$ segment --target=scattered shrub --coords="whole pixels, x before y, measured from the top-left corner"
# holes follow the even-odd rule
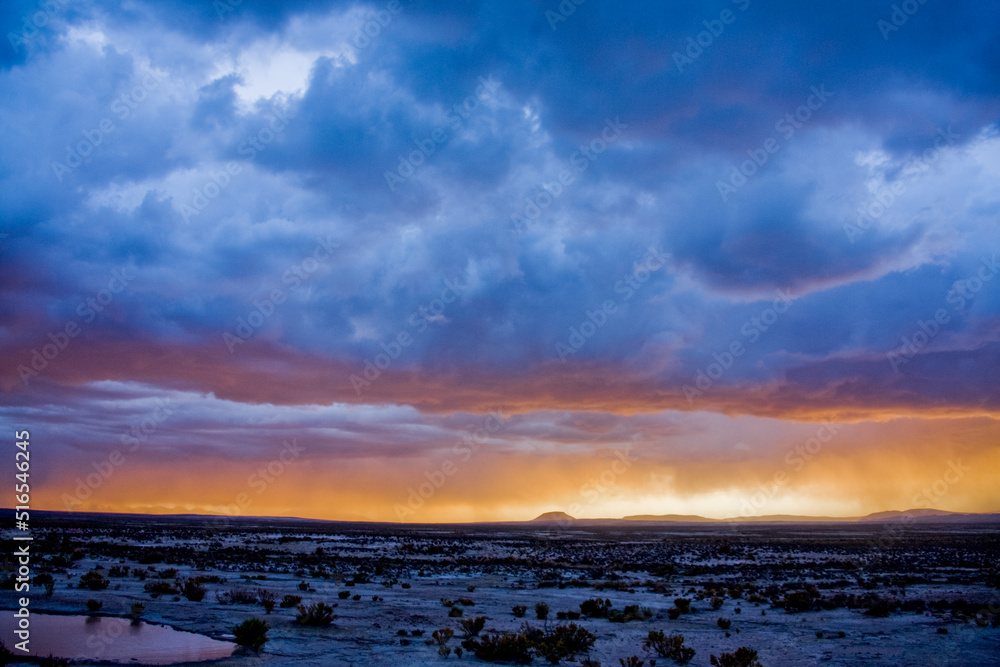
[[[610,622],[625,623],[635,620],[647,620],[653,616],[651,609],[647,608],[641,608],[637,605],[627,605],[623,611],[611,610],[608,617]]]
[[[233,588],[222,593],[216,592],[216,597],[219,603],[224,604],[253,604],[257,603],[258,597],[257,592],[249,589],[241,588]]]
[[[165,581],[152,581],[145,584],[144,588],[146,592],[150,593],[154,598],[160,595],[174,595],[179,593],[178,588],[173,583]]]
[[[710,601],[710,605],[713,610],[718,610],[722,606],[724,601],[722,597],[717,596],[713,596]]]
[[[266,622],[257,618],[250,618],[237,625],[233,630],[237,644],[241,646],[248,647],[257,652],[261,651],[268,639],[267,632],[270,628]]]
[[[329,606],[322,602],[317,602],[307,607],[301,604],[298,607],[298,614],[296,618],[296,623],[303,626],[322,627],[330,625],[336,617],[333,613],[333,607]]]
[[[341,591],[338,593],[338,597],[342,600],[344,600],[350,597],[352,592],[344,590],[346,591]]]
[[[607,618],[612,606],[610,599],[593,598],[586,600],[580,604],[580,613],[584,616],[590,618]]]
[[[266,614],[270,614],[276,603],[276,598],[273,592],[262,588],[258,588],[257,593],[258,601],[265,610]]]
[[[95,569],[82,575],[80,579],[80,587],[96,591],[108,588],[110,581]]]
[[[463,608],[456,606],[450,609],[448,615],[449,617],[454,618],[463,617]]]
[[[646,663],[637,656],[631,656],[625,659],[619,658],[620,667],[641,667]]]
[[[54,589],[54,580],[51,574],[47,573],[39,573],[34,579],[34,584],[43,586],[47,596],[51,596]]]
[[[762,667],[761,663],[757,660],[758,656],[756,651],[746,647],[741,647],[733,653],[724,653],[718,658],[714,655],[710,655],[710,664],[714,667]]]
[[[141,603],[132,603],[130,609],[130,613],[131,621],[132,625],[138,625],[141,621],[141,616],[145,609],[144,605]]]
[[[538,620],[547,620],[550,609],[548,605],[544,602],[540,602],[535,605],[536,616]]]
[[[485,625],[486,617],[481,616],[471,619],[464,619],[460,621],[460,625],[466,638],[477,636],[484,627]]]
[[[93,599],[88,599],[86,603],[87,610],[92,613],[99,611],[103,606],[103,602]]]
[[[515,605],[512,609],[513,615],[517,618],[522,618],[525,614],[527,610],[527,606],[521,605]]]
[[[728,630],[731,625],[731,620],[722,618],[717,619],[717,625],[724,630]]]
[[[643,645],[643,650],[652,650],[662,657],[671,659],[680,664],[684,664],[690,661],[695,654],[695,650],[689,647],[684,646],[684,639],[683,635],[677,634],[665,635],[664,631],[650,631]]]
[[[529,664],[533,659],[533,652],[532,643],[525,633],[506,632],[501,634],[486,635],[478,640],[466,640],[463,644],[467,650],[472,650],[476,658],[488,662],[504,661],[519,664]]]
[[[206,593],[206,589],[197,580],[189,579],[184,582],[182,590],[183,595],[190,601],[200,602],[204,597]]]
[[[295,595],[287,595],[287,593],[279,604],[280,608],[292,608],[297,606],[301,603],[302,597]]]
[[[539,655],[552,664],[557,664],[564,659],[575,662],[576,654],[588,652],[596,640],[595,635],[574,623],[570,624],[557,626],[549,633],[537,638],[532,642]]]

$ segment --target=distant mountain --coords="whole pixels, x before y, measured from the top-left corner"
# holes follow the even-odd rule
[[[899,518],[906,516],[913,518],[924,517],[946,517],[967,516],[960,513],[946,511],[928,508],[922,509],[911,509],[903,511],[892,510],[873,513],[859,519],[862,521],[872,521],[889,520]]]
[[[626,516],[621,520],[630,521],[648,521],[655,522],[659,521],[666,522],[719,522],[724,520],[707,518],[697,515],[689,515],[668,514],[664,515],[636,515]]]
[[[777,522],[816,522],[833,523],[886,522],[906,519],[923,523],[934,522],[961,523],[987,523],[1000,522],[1000,513],[983,513],[977,514],[953,512],[929,508],[918,508],[900,511],[894,510],[873,513],[865,516],[851,517],[812,516],[802,515],[772,515],[733,517],[722,519],[715,519],[694,515],[667,514],[663,515],[632,515],[623,517],[620,521],[678,523],[684,522],[693,523],[746,522],[758,523]],[[618,521],[613,518],[602,521]]]
[[[534,522],[557,522],[576,521],[575,518],[561,511],[553,511],[544,513],[532,520]]]

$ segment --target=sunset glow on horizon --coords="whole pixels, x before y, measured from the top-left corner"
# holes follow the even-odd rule
[[[7,433],[31,431],[32,509],[136,513],[271,516],[408,523],[522,521],[556,510],[582,519],[674,514],[720,519],[774,515],[855,517],[881,511],[929,508],[958,512],[1000,512],[1000,85],[996,73],[1000,9],[987,2],[928,3],[896,26],[891,2],[849,2],[820,7],[735,0],[664,7],[542,2],[216,2],[115,3],[87,0],[53,9],[16,1],[0,11],[10,41],[0,58],[4,139],[0,154],[0,422]],[[47,12],[44,26],[24,29],[34,10]],[[956,41],[942,26],[961,26],[967,38]]]

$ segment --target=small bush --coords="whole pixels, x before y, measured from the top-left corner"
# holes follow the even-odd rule
[[[145,584],[144,588],[146,592],[151,593],[153,597],[157,597],[160,595],[175,595],[179,593],[179,591],[175,585],[170,582],[164,581],[152,581]]]
[[[276,603],[276,598],[273,592],[262,588],[258,588],[257,593],[258,601],[265,610],[266,614],[270,614]]]
[[[515,605],[512,609],[513,615],[517,618],[523,618],[527,610],[527,606],[521,605]]]
[[[182,590],[183,595],[190,601],[200,602],[204,597],[206,593],[206,589],[197,581],[193,579],[187,579],[184,583]]]
[[[623,611],[611,610],[608,617],[611,622],[626,623],[635,620],[647,620],[653,616],[651,609],[647,608],[641,608],[637,605],[627,605]]]
[[[80,587],[96,591],[108,588],[110,583],[108,579],[103,576],[100,572],[93,570],[82,575],[80,579]]]
[[[329,606],[322,602],[317,602],[307,607],[301,604],[298,607],[298,614],[296,618],[296,623],[303,626],[322,627],[329,626],[336,617],[333,613],[333,607]]]
[[[302,597],[295,595],[285,595],[281,602],[278,604],[282,608],[292,608],[297,606],[301,603]]]
[[[677,634],[672,634],[668,636],[662,631],[650,631],[643,645],[643,650],[652,650],[662,657],[671,659],[680,664],[684,664],[690,661],[695,654],[695,650],[689,647],[685,647],[683,635]]]
[[[469,640],[463,643],[466,649],[472,650],[478,659],[488,662],[504,661],[519,664],[529,664],[533,659],[533,650],[532,643],[525,633],[506,632],[502,634],[486,635],[478,640]]]
[[[450,609],[448,615],[449,617],[454,618],[463,617],[463,608],[456,606]]]
[[[557,664],[562,660],[575,661],[576,654],[588,652],[596,640],[595,635],[574,623],[566,625],[558,625],[553,631],[534,640],[533,644],[539,655],[552,664]]]
[[[433,643],[435,642],[440,646],[446,646],[447,644],[454,635],[454,630],[447,628],[442,628],[432,632]]]
[[[641,667],[646,663],[637,656],[632,656],[623,659],[621,658],[619,659],[620,667]]]
[[[724,630],[728,630],[731,625],[731,620],[723,618],[719,618],[717,621],[717,625]]]
[[[99,611],[103,606],[103,602],[93,599],[88,599],[86,603],[87,610],[93,613]]]
[[[546,603],[542,602],[536,604],[535,607],[536,616],[538,620],[547,620],[550,609]]]
[[[580,613],[584,616],[590,618],[607,618],[612,606],[610,599],[593,598],[586,600],[580,604]]]
[[[690,613],[691,609],[690,607],[691,603],[691,599],[682,598],[678,598],[674,600],[675,607],[681,612],[685,614]]]
[[[724,653],[718,658],[714,655],[710,655],[710,664],[714,667],[762,667],[761,663],[757,660],[758,656],[756,651],[746,647],[741,647],[733,653]]]
[[[233,588],[222,593],[216,592],[216,598],[222,604],[256,604],[258,599],[257,592],[243,588]]]
[[[338,596],[341,600],[345,600],[351,596],[351,592],[349,591],[339,591]]]
[[[485,625],[486,617],[481,616],[471,619],[464,619],[459,622],[465,636],[466,637],[473,637],[478,635]]]
[[[112,566],[108,572],[108,577],[120,578],[129,576],[130,568],[127,566]]]
[[[260,619],[252,618],[244,621],[233,629],[233,634],[235,635],[236,643],[241,646],[248,647],[257,652],[261,651],[268,639],[267,632],[270,628],[266,622]]]
[[[145,609],[144,605],[141,603],[132,603],[130,609],[131,624],[138,625],[141,621],[141,616]]]
[[[54,589],[54,580],[51,574],[47,573],[40,573],[35,577],[34,582],[35,584],[43,586],[47,596],[51,596]]]

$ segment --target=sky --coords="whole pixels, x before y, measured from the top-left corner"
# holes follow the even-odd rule
[[[524,520],[553,509],[588,518],[679,513],[721,518],[785,513],[842,516],[923,506],[962,512],[1000,511],[1000,10],[994,2],[730,0],[660,3],[538,0],[439,2],[51,0],[2,3],[0,61],[0,420],[12,454],[17,432],[30,431],[32,507],[53,510],[260,515],[417,522]]]

